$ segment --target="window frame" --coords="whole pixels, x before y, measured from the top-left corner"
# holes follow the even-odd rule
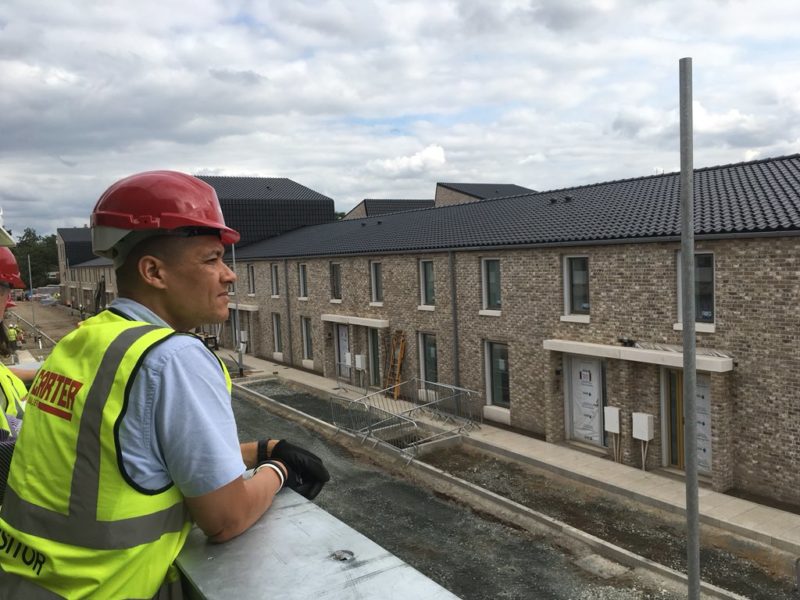
[[[433,259],[420,259],[418,264],[420,293],[419,297],[421,306],[435,306],[436,302],[435,283],[435,268]],[[428,272],[427,266],[430,267]],[[427,278],[429,274],[430,279]]]
[[[489,340],[484,340],[485,367],[486,393],[486,402],[488,406],[494,406],[505,409],[510,410],[511,406],[510,381],[510,362],[509,357],[510,351],[509,344],[504,342],[496,342]],[[506,371],[508,379],[508,402],[500,401],[499,403],[494,396],[495,387],[492,350],[494,346],[501,346],[505,347],[506,364]]]
[[[246,269],[248,280],[248,295],[255,295],[256,291],[255,280],[255,265],[251,264],[247,264]]]
[[[298,263],[298,288],[299,298],[308,298],[308,286],[307,271],[307,267],[306,263]]]
[[[500,258],[481,258],[481,283],[482,309],[486,311],[495,311],[500,312],[502,309],[502,271]],[[496,293],[497,299],[497,303],[490,303],[490,282],[489,263],[497,264],[497,288]]]
[[[716,261],[715,252],[708,250],[695,250],[695,296],[694,300],[695,306],[695,324],[699,331],[703,331],[707,328],[714,328],[716,324]],[[699,287],[698,282],[698,269],[697,256],[711,256],[711,320],[701,320],[698,304]],[[681,252],[679,249],[676,253],[677,297],[677,318],[676,329],[682,329],[683,320],[682,309],[682,269]]]
[[[419,332],[418,346],[419,350],[419,356],[420,376],[421,380],[433,383],[438,383],[438,355],[437,338],[436,334],[427,332]],[[433,377],[431,380],[428,366],[427,341],[433,339],[434,359]]]
[[[381,304],[383,300],[382,269],[382,261],[370,261],[369,267],[370,271],[371,302],[377,304]]]
[[[280,296],[279,265],[276,263],[271,263],[270,268],[271,278],[271,296],[275,298]]]
[[[272,313],[273,345],[273,351],[276,353],[282,353],[282,340],[281,317],[280,313]]]
[[[590,256],[583,254],[563,256],[564,303],[564,315],[587,318],[591,315],[590,266]],[[573,306],[575,299],[575,286],[577,285],[573,277],[574,273],[572,267],[573,261],[581,260],[585,261],[585,271],[586,275],[585,290],[586,304],[589,306],[585,309],[581,308],[577,309]]]
[[[313,344],[311,318],[309,317],[301,316],[301,329],[303,344],[303,360],[313,360]]]
[[[335,262],[329,262],[330,286],[330,297],[332,301],[342,301],[342,288],[341,284],[342,278],[341,276],[342,272],[341,263]]]

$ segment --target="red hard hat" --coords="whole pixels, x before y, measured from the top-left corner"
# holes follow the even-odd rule
[[[125,178],[115,183],[104,192],[92,210],[91,223],[93,231],[93,246],[96,253],[101,254],[108,251],[129,232],[168,231],[184,228],[209,228],[219,231],[222,244],[236,243],[240,237],[239,233],[226,226],[216,193],[213,187],[197,178],[180,172],[162,170],[139,173]],[[115,235],[98,235],[97,228],[118,230]]]
[[[21,278],[17,262],[13,254],[9,248],[5,247],[0,247],[0,282],[5,282],[16,288],[24,289],[25,285]]]

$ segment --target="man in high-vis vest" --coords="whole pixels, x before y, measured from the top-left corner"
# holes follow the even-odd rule
[[[174,564],[193,520],[213,542],[224,542],[242,533],[261,517],[283,484],[312,499],[330,477],[319,457],[282,439],[239,444],[231,405],[231,382],[226,368],[201,340],[188,332],[203,324],[224,322],[228,315],[228,289],[236,277],[223,261],[224,246],[238,241],[239,234],[226,226],[214,189],[197,178],[168,170],[137,174],[113,184],[96,203],[91,220],[94,252],[114,260],[119,296],[108,309],[85,321],[57,344],[31,384],[24,424],[19,435],[0,517],[0,598],[180,598],[180,584]],[[246,469],[255,468],[252,478],[245,478]]]

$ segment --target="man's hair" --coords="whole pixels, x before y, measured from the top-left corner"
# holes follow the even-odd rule
[[[137,289],[141,284],[141,279],[138,269],[138,264],[141,258],[150,255],[166,262],[181,255],[181,243],[178,243],[184,238],[167,235],[160,235],[146,238],[131,249],[122,265],[115,270],[118,291],[121,295]]]

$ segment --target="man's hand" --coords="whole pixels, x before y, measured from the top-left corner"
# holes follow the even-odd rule
[[[279,440],[271,450],[269,458],[278,460],[284,463],[289,469],[285,485],[309,499],[313,499],[320,491],[324,485],[329,480],[330,476],[321,459],[314,454],[285,440]]]

